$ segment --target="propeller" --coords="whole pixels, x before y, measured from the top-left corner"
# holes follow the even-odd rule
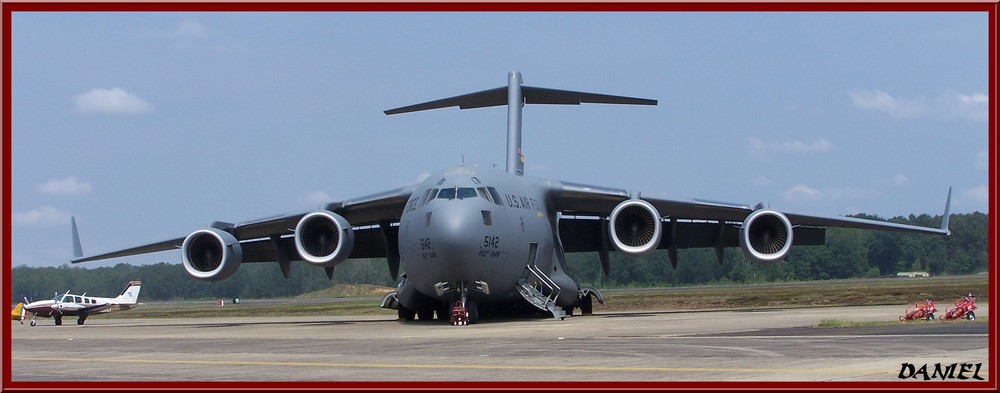
[[[55,294],[54,302],[52,306],[50,307],[55,311],[57,311],[61,316],[62,314],[62,310],[61,299],[65,296],[69,294],[69,290],[67,290],[65,294],[63,296],[59,296],[57,291]]]
[[[20,310],[19,317],[18,319],[19,323],[23,325],[23,322],[26,315],[27,310],[27,306],[30,302],[28,300],[26,296],[23,296],[24,303]]]

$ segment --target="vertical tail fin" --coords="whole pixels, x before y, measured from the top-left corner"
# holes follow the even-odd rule
[[[136,304],[139,294],[141,287],[141,281],[130,281],[120,295],[114,299],[114,302],[120,304]]]

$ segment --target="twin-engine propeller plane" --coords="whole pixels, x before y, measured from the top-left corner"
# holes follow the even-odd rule
[[[137,301],[141,286],[141,281],[131,281],[116,298],[109,298],[89,296],[85,293],[81,295],[74,295],[68,291],[61,295],[57,293],[53,299],[30,302],[25,298],[23,307],[19,312],[19,319],[22,324],[26,313],[32,314],[31,327],[36,325],[35,317],[50,317],[54,319],[55,325],[61,325],[64,316],[77,316],[77,325],[83,325],[88,316],[100,313],[128,310],[139,305]]]
[[[418,184],[360,198],[330,203],[319,210],[234,224],[219,222],[183,237],[114,252],[76,259],[76,263],[180,248],[183,267],[195,278],[212,281],[228,278],[242,263],[274,261],[287,278],[292,260],[324,268],[331,278],[335,266],[349,258],[386,258],[391,276],[397,278],[401,261],[404,272],[396,290],[383,298],[382,307],[397,309],[400,320],[450,318],[453,324],[476,323],[482,313],[492,314],[506,310],[546,310],[560,320],[578,306],[584,314],[591,313],[593,299],[604,302],[599,291],[580,285],[566,266],[566,252],[598,252],[603,273],[608,274],[610,250],[637,257],[664,248],[675,268],[678,248],[714,248],[721,263],[725,247],[739,247],[749,261],[766,264],[784,259],[792,245],[824,245],[827,226],[947,235],[950,190],[941,228],[928,228],[842,217],[824,217],[785,213],[757,206],[692,199],[670,199],[618,189],[523,176],[525,160],[521,153],[521,115],[524,104],[578,104],[585,103],[656,105],[656,100],[523,86],[519,71],[509,72],[507,86],[384,111],[388,115],[456,106],[465,109],[508,105],[506,172],[474,165],[460,165],[437,172]]]

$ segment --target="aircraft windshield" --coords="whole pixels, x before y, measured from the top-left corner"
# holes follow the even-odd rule
[[[453,188],[441,189],[437,195],[437,199],[447,199],[449,200],[457,198],[460,199],[470,198],[474,198],[479,196],[475,189],[476,188],[457,187],[459,188]]]
[[[480,198],[495,204],[502,206],[500,195],[494,187],[451,187],[453,188],[435,189],[428,189],[424,199],[426,203],[433,199],[444,199],[448,200],[472,198]]]

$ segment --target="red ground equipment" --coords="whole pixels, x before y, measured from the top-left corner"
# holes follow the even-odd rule
[[[469,314],[466,307],[462,305],[462,301],[457,301],[452,308],[451,319],[451,325],[458,326],[467,325],[469,320]]]
[[[935,316],[934,313],[938,311],[935,306],[935,302],[929,299],[925,301],[920,301],[906,308],[906,314],[899,317],[899,321],[919,320],[934,320]]]
[[[945,315],[940,317],[941,320],[953,320],[963,318],[970,320],[975,320],[975,315],[974,311],[977,308],[974,303],[976,297],[971,293],[970,293],[961,299],[956,301],[951,305],[947,307]]]

